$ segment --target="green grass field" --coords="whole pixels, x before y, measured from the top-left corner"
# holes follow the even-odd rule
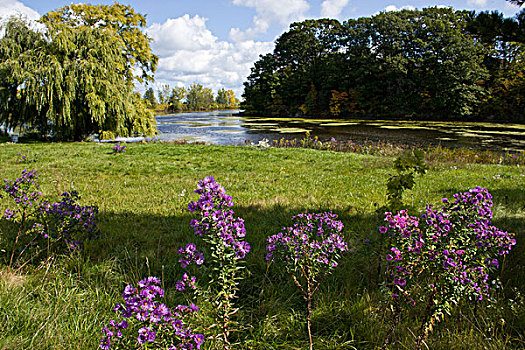
[[[235,214],[245,219],[248,241],[253,248],[246,260],[249,273],[241,284],[237,299],[239,328],[234,337],[237,343],[233,349],[306,349],[308,345],[304,302],[294,283],[275,266],[269,266],[265,260],[265,238],[290,224],[291,216],[304,211],[334,211],[345,224],[345,234],[351,250],[335,273],[327,279],[314,299],[313,325],[314,349],[375,349],[381,346],[389,326],[389,313],[381,292],[384,276],[376,271],[383,254],[379,249],[380,234],[377,229],[382,220],[381,209],[386,203],[386,182],[392,171],[392,157],[300,149],[286,149],[222,146],[155,144],[128,144],[126,153],[114,154],[109,144],[81,143],[36,143],[32,144],[0,144],[0,179],[14,179],[25,169],[37,169],[44,194],[55,199],[64,191],[75,189],[81,194],[81,204],[97,205],[100,210],[98,221],[103,237],[87,244],[81,258],[60,259],[51,264],[32,266],[19,273],[5,267],[0,269],[0,349],[95,349],[102,334],[101,329],[115,315],[112,309],[125,285],[151,275],[162,277],[169,305],[185,300],[173,287],[183,272],[177,262],[177,249],[186,242],[195,241],[189,222],[193,216],[187,209],[188,202],[197,198],[193,191],[204,176],[213,175],[233,197]],[[516,233],[518,242],[504,264],[501,278],[503,287],[498,294],[500,301],[495,305],[465,303],[436,328],[427,341],[428,349],[520,349],[525,347],[525,298],[519,292],[525,292],[525,250],[522,238],[525,234],[525,170],[519,166],[468,164],[459,159],[454,162],[433,162],[427,174],[417,178],[415,188],[405,193],[404,201],[416,212],[424,209],[427,204],[438,204],[440,199],[476,186],[486,187],[494,196],[494,224],[502,229]],[[390,349],[411,349],[420,323],[415,315],[404,315]],[[0,250],[7,257],[9,232],[0,232]],[[27,160],[19,164],[17,153],[26,154]],[[202,326],[206,320],[206,305],[202,305]],[[204,349],[214,349],[213,342],[205,342]],[[7,208],[3,199],[0,209]]]

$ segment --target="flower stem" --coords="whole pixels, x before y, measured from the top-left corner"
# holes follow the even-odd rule
[[[12,251],[9,264],[9,267],[12,267],[13,260],[17,244],[19,239],[22,234],[22,228],[25,222],[26,213],[26,209],[24,207],[24,210],[22,214],[22,218],[20,223],[16,238],[15,237],[15,242],[14,242]]]

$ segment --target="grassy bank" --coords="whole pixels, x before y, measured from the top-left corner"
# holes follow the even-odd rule
[[[382,299],[380,283],[385,279],[377,271],[380,236],[377,230],[382,218],[377,210],[386,204],[386,182],[392,170],[392,157],[302,149],[254,148],[246,147],[155,144],[128,144],[126,153],[114,154],[110,145],[90,143],[56,144],[0,144],[0,178],[17,178],[22,170],[32,168],[38,170],[44,194],[57,197],[63,191],[75,189],[82,195],[81,203],[98,205],[101,239],[88,243],[81,258],[61,260],[50,266],[35,266],[20,274],[2,267],[0,278],[0,349],[85,349],[98,347],[102,327],[114,316],[112,309],[126,283],[135,283],[149,275],[162,277],[171,304],[184,300],[173,288],[182,273],[178,264],[176,250],[184,243],[194,240],[189,222],[193,216],[187,210],[188,201],[197,199],[194,193],[197,181],[211,174],[233,197],[235,214],[245,219],[247,237],[253,251],[246,257],[249,274],[242,283],[237,304],[241,307],[236,349],[307,349],[303,299],[294,284],[274,266],[268,266],[264,259],[266,237],[289,225],[291,216],[299,212],[333,210],[345,224],[345,234],[352,251],[324,285],[314,300],[313,330],[315,349],[374,349],[381,345],[388,328],[388,313]],[[525,234],[525,172],[522,167],[434,161],[427,175],[417,178],[414,190],[406,193],[405,200],[416,212],[429,204],[438,204],[440,199],[476,186],[486,187],[495,197],[494,224],[502,229],[516,233],[518,243],[505,262],[502,275],[501,302],[491,309],[465,304],[430,336],[428,343],[430,349],[517,349],[525,347],[525,306],[518,292],[525,290],[525,250],[522,238]],[[419,325],[417,319],[409,315],[402,319],[392,349],[411,348]],[[17,153],[25,155],[27,159],[19,163]],[[213,348],[213,343],[207,342],[204,348]]]

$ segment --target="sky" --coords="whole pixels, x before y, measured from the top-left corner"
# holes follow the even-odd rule
[[[436,6],[442,6],[479,11],[496,10],[508,17],[514,16],[520,9],[504,0],[400,0],[238,0],[150,0],[146,1],[130,0],[119,0],[123,4],[130,5],[135,11],[147,16],[147,26],[144,30],[152,40],[151,45],[153,52],[159,56],[159,62],[152,87],[157,90],[164,84],[174,87],[199,83],[216,91],[221,88],[233,90],[237,97],[241,96],[244,81],[249,74],[254,62],[262,55],[272,51],[275,39],[285,32],[291,23],[305,19],[330,17],[343,21],[350,18],[368,17],[380,12]],[[45,13],[73,3],[81,3],[86,1],[40,0],[0,0],[0,17],[5,18],[13,14],[21,14],[31,20],[35,20]],[[111,5],[114,1],[94,1],[89,3]],[[142,91],[147,87],[137,87]]]

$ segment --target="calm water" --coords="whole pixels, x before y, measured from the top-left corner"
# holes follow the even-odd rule
[[[213,144],[228,145],[236,145],[243,144],[248,140],[256,143],[264,139],[273,140],[284,138],[290,139],[303,137],[306,131],[310,131],[312,137],[317,136],[322,140],[334,138],[338,140],[369,141],[384,141],[407,144],[440,144],[444,146],[469,147],[515,151],[525,151],[525,125],[513,124],[467,123],[437,122],[413,122],[407,121],[312,119],[296,118],[271,118],[243,117],[235,115],[235,111],[215,111],[213,112],[185,113],[157,116],[159,138],[163,140],[178,140],[199,141]]]

